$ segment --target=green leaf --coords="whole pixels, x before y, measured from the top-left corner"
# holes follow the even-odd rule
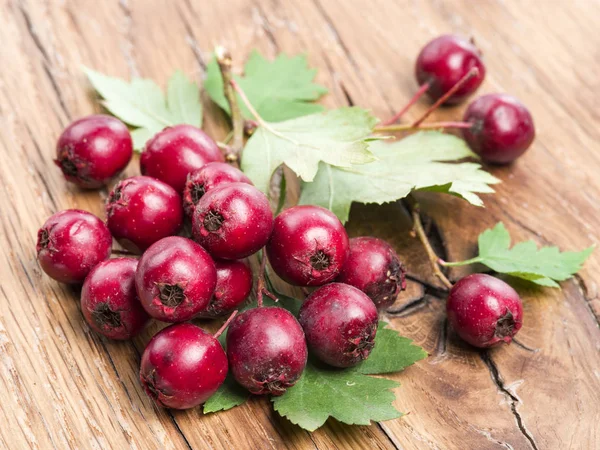
[[[493,228],[486,230],[478,238],[479,256],[466,261],[446,263],[447,266],[458,266],[476,263],[482,263],[495,271],[531,281],[542,286],[559,287],[557,281],[566,280],[581,269],[583,264],[593,251],[594,246],[579,252],[562,252],[556,247],[543,247],[538,249],[534,241],[521,242],[515,245],[510,250],[510,236],[502,221]]]
[[[267,193],[272,174],[281,164],[285,164],[305,181],[313,180],[319,167],[319,162],[323,161],[334,166],[352,168],[373,161],[375,156],[369,151],[369,136],[377,120],[368,111],[355,107],[347,107],[276,123],[269,123],[265,126],[260,126],[248,141],[244,150],[242,169],[260,190]]]
[[[309,431],[313,431],[322,426],[330,416],[346,424],[368,425],[373,421],[382,421],[397,418],[403,415],[392,406],[395,396],[392,389],[400,385],[397,382],[380,378],[375,378],[363,375],[354,370],[339,370],[328,368],[321,364],[310,361],[299,381],[282,396],[272,398],[275,410],[292,422]]]
[[[455,163],[459,160],[474,156],[463,140],[455,136],[435,131],[426,131],[413,134],[394,143],[374,142],[369,145],[369,149],[377,158],[376,162],[348,167],[333,167],[327,164],[321,163],[317,174],[312,183],[304,183],[300,200],[300,204],[316,204],[332,210],[343,222],[347,221],[352,201],[381,204],[405,197],[413,190],[426,190],[447,193],[461,197],[475,205],[481,206],[482,202],[477,193],[490,193],[494,192],[490,185],[500,181],[483,170],[479,164],[470,162]]]
[[[228,375],[223,384],[219,388],[216,393],[212,396],[204,403],[203,410],[205,414],[214,412],[227,410],[245,403],[250,396],[249,392],[237,383],[231,374]]]
[[[311,103],[328,92],[326,88],[313,82],[317,69],[309,69],[304,55],[290,57],[280,53],[274,61],[267,61],[258,52],[253,51],[246,64],[244,77],[233,76],[246,94],[253,106],[264,120],[272,122],[282,121],[322,111],[324,106]],[[216,60],[214,57],[207,66],[207,74],[204,86],[207,94],[223,109],[229,114],[229,106],[224,94],[222,77]],[[243,116],[248,119],[255,119],[239,98],[238,99]]]
[[[410,339],[400,336],[396,330],[385,328],[386,324],[380,320],[375,341],[376,345],[367,359],[353,369],[363,374],[381,374],[401,371],[407,367],[428,356],[427,352],[420,347],[413,344]]]
[[[168,82],[166,98],[157,83],[149,79],[133,78],[130,83],[118,78],[110,77],[90,69],[84,68],[85,72],[94,88],[104,100],[102,104],[115,116],[136,129],[131,133],[136,151],[142,149],[148,139],[166,127],[184,123],[200,127],[202,123],[202,109],[198,85],[194,82],[190,82],[184,74],[179,71],[175,72]]]

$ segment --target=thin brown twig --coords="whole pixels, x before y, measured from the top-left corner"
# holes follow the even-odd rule
[[[227,328],[238,313],[238,310],[234,310],[229,317],[217,331],[213,336],[213,337],[217,339],[224,331]]]
[[[422,124],[415,126],[411,124],[391,125],[386,125],[378,126],[374,127],[373,132],[397,132],[412,131],[428,129],[436,129],[459,128],[470,128],[474,125],[470,122],[454,121],[449,121],[445,122],[434,122]]]
[[[231,146],[226,151],[226,157],[228,161],[239,166],[244,143],[244,120],[237,99],[236,93],[233,88],[231,81],[233,80],[232,69],[232,58],[230,52],[223,47],[217,47],[215,50],[216,57],[222,76],[224,93],[229,105],[233,130],[233,138]]]
[[[419,205],[414,198],[409,197],[409,201],[411,205],[414,231],[421,242],[425,249],[433,271],[434,273],[442,283],[448,290],[452,289],[453,285],[443,273],[440,268],[438,262],[439,258],[431,245],[423,227],[420,215],[420,209]]]
[[[429,83],[424,83],[418,90],[405,106],[392,117],[386,121],[381,124],[384,126],[391,125],[398,121],[425,93],[429,89],[430,85]]]
[[[257,306],[262,308],[263,304],[263,294],[270,298],[276,302],[278,302],[278,298],[266,288],[265,277],[267,258],[266,251],[263,247],[259,274],[257,284],[256,296],[257,300]]]

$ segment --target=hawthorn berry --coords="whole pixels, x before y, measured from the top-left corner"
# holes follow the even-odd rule
[[[69,125],[62,133],[57,142],[55,163],[59,166],[67,180],[83,188],[98,188],[103,186],[126,167],[132,157],[133,149],[133,142],[129,131],[125,124],[116,118],[105,115],[92,115],[77,120]]]
[[[319,359],[328,364],[337,367],[352,367],[368,357],[374,346],[378,323],[378,313],[373,301],[364,293],[355,287],[341,283],[332,283],[321,287],[311,293],[301,307],[299,315],[299,321],[305,333],[309,348]]]
[[[142,175],[150,176],[165,182],[176,190],[180,195],[183,191],[188,174],[193,171],[212,161],[219,161],[224,162],[224,158],[215,141],[200,129],[191,125],[182,124],[165,128],[148,141],[140,158],[140,167]]]
[[[462,339],[474,346],[482,348],[490,347],[504,342],[509,344],[522,325],[523,312],[521,299],[515,290],[502,280],[486,274],[472,274],[463,278],[456,283],[451,290],[447,300],[447,312],[449,322]]]
[[[224,315],[233,311],[244,303],[251,291],[253,283],[253,278],[252,271],[248,264],[241,260],[228,261],[222,260],[216,260],[215,263],[217,278],[215,291],[207,307],[199,313],[198,317],[208,318],[212,318]]]
[[[142,305],[149,315],[159,320],[167,322],[182,322],[191,319],[208,306],[210,300],[214,292],[217,281],[217,274],[214,262],[204,248],[188,238],[176,236],[170,236],[157,241],[146,250],[140,259],[135,279],[137,289]]]
[[[135,286],[135,274],[138,262],[135,258],[117,258],[104,261],[95,266],[85,280],[81,294],[81,308],[86,321],[93,330],[111,339],[124,340],[133,338],[141,332],[149,320],[148,315],[140,303]]]
[[[107,224],[112,234],[122,246],[133,252],[142,252],[155,242],[165,237],[176,234],[180,230],[183,219],[183,211],[180,196],[172,187],[154,178],[143,176],[135,176],[119,182],[110,193],[106,204]]]
[[[266,248],[269,261],[274,271],[284,280],[293,285],[306,286],[319,286],[331,281],[339,274],[348,256],[349,248],[349,240],[343,225],[333,213],[323,207],[308,205],[291,207],[279,214],[275,220],[272,234]]]
[[[86,211],[71,209],[59,212],[51,216],[39,230],[36,247],[38,260],[41,267],[48,276],[60,282],[72,284],[82,283],[93,267],[110,257],[112,245],[112,237],[108,228],[98,217]]]

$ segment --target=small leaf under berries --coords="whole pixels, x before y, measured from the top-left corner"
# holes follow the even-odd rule
[[[214,395],[212,396],[204,403],[203,410],[205,414],[215,412],[227,410],[245,403],[250,396],[249,392],[237,383],[230,373]]]
[[[319,162],[323,161],[333,166],[352,168],[371,162],[375,159],[369,148],[370,134],[377,121],[368,111],[355,107],[347,107],[276,123],[267,123],[257,129],[247,143],[243,153],[242,169],[258,188],[268,194],[271,175],[283,163],[305,181],[313,180],[319,167]]]
[[[166,127],[181,124],[188,124],[200,127],[202,123],[202,109],[199,88],[197,84],[188,80],[186,76],[180,71],[175,72],[168,82],[166,98],[158,85],[153,80],[138,78],[133,78],[130,82],[117,78],[108,76],[86,68],[85,72],[94,88],[104,100],[102,103],[108,111],[124,122],[135,128],[132,133],[135,150],[141,150],[148,139]]]
[[[543,247],[538,249],[537,245],[532,241],[521,242],[510,248],[511,239],[509,233],[501,221],[494,228],[484,231],[478,238],[479,256],[466,261],[445,263],[446,266],[458,266],[476,263],[481,263],[495,271],[531,281],[542,286],[559,287],[557,281],[566,280],[581,269],[583,264],[595,248],[593,247],[577,252],[562,252],[556,247]]]
[[[435,131],[426,131],[414,134],[393,143],[373,142],[368,147],[378,160],[371,163],[349,167],[334,167],[324,163],[320,163],[319,172],[311,183],[304,183],[300,200],[300,204],[316,204],[332,210],[343,222],[347,221],[352,202],[371,203],[381,204],[405,197],[413,190],[424,190],[448,193],[461,197],[475,205],[481,206],[482,202],[477,193],[490,193],[494,192],[490,185],[500,181],[481,168],[480,164],[469,162],[455,162],[464,158],[475,156],[469,149],[464,141],[455,136]]]
[[[272,122],[282,121],[322,111],[324,107],[318,104],[311,103],[328,92],[326,88],[313,82],[317,69],[309,69],[304,55],[290,57],[280,53],[274,61],[269,61],[263,58],[258,52],[254,51],[250,56],[245,66],[245,72],[243,77],[233,76],[236,81],[244,91],[255,109],[264,120]],[[214,57],[207,67],[207,73],[204,86],[211,99],[229,114],[229,105],[224,95],[222,75]],[[255,119],[244,104],[238,99],[243,116],[247,119]]]

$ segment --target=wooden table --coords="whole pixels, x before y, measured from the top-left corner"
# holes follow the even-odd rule
[[[477,234],[501,219],[517,240],[529,239],[574,250],[599,242],[600,208],[600,79],[600,3],[591,0],[483,1],[256,1],[22,1],[0,1],[0,177],[1,245],[0,350],[0,448],[292,448],[600,449],[600,302],[596,275],[600,270],[600,251],[592,256],[579,276],[562,284],[562,290],[537,288],[525,283],[513,283],[525,301],[525,324],[519,336],[521,344],[481,353],[460,343],[444,323],[444,296],[430,270],[419,242],[409,236],[410,220],[397,204],[378,207],[355,205],[348,228],[352,234],[370,233],[391,240],[406,263],[414,281],[388,316],[393,326],[432,353],[430,358],[393,377],[403,384],[397,391],[397,407],[410,414],[402,419],[363,427],[351,427],[332,421],[311,435],[278,416],[262,397],[225,413],[203,416],[199,409],[174,413],[157,409],[141,390],[137,377],[141,349],[161,325],[154,324],[133,343],[113,343],[90,332],[80,315],[77,290],[54,282],[39,271],[35,250],[37,228],[54,212],[75,206],[102,215],[105,192],[81,192],[66,183],[52,162],[56,137],[70,121],[98,110],[81,70],[82,64],[115,76],[142,75],[163,83],[177,67],[200,80],[213,46],[221,43],[230,48],[239,67],[253,47],[270,57],[280,52],[307,52],[311,65],[319,68],[318,80],[332,91],[322,102],[330,107],[354,104],[369,108],[379,117],[386,118],[416,91],[412,68],[419,48],[432,37],[449,31],[474,36],[485,55],[488,73],[481,92],[504,91],[514,94],[530,108],[539,132],[531,150],[513,166],[489,169],[504,181],[481,209],[446,195],[422,195],[425,214],[432,219],[431,234],[445,258],[456,260],[473,256]],[[216,138],[223,138],[229,127],[225,116],[207,100],[205,129]],[[438,111],[437,120],[460,117],[463,107]],[[428,106],[422,101],[408,115],[414,118]],[[136,174],[139,168],[134,160],[126,174]],[[465,273],[464,269],[449,272],[453,280]]]

